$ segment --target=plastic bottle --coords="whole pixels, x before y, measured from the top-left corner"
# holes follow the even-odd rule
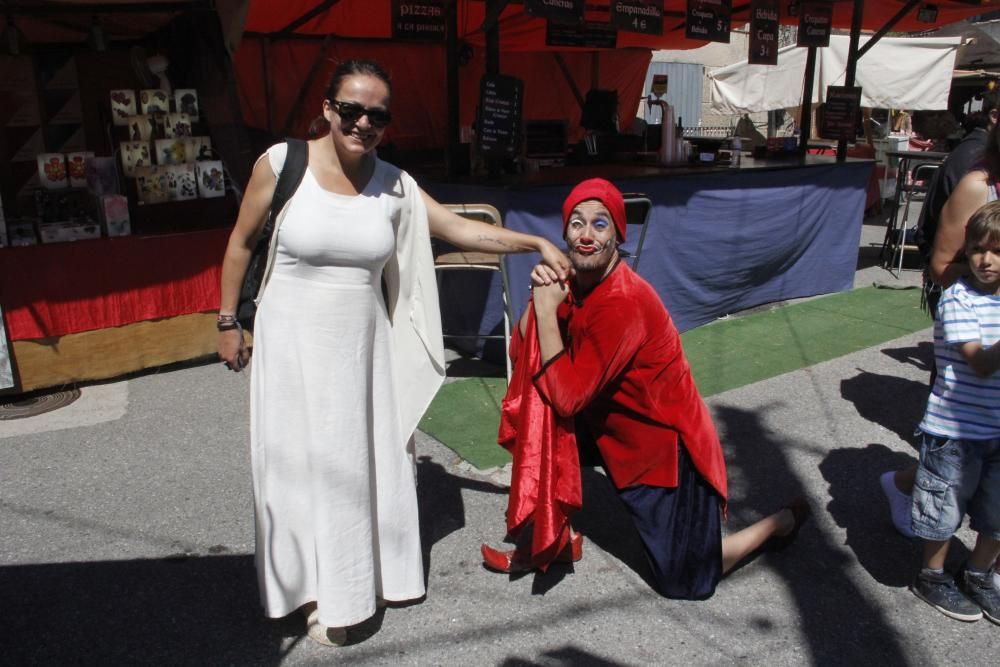
[[[730,167],[737,168],[741,166],[742,150],[742,144],[741,137],[735,135],[731,140],[731,156]]]

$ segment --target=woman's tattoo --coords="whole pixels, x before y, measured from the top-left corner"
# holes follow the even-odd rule
[[[487,242],[494,243],[502,247],[507,248],[515,248],[497,237],[484,234],[480,234],[477,240],[481,242]]]

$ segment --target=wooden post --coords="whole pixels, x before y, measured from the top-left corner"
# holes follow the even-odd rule
[[[864,0],[854,0],[848,59],[845,77],[845,87],[853,87],[855,83],[860,37],[864,8]],[[837,156],[837,161],[842,162],[846,160],[848,139],[840,139],[838,143]]]

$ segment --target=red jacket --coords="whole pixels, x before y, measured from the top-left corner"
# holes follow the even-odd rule
[[[725,501],[728,494],[726,471],[720,441],[708,410],[698,392],[677,331],[654,289],[621,261],[604,280],[585,295],[559,307],[559,321],[564,333],[565,350],[547,363],[533,378],[538,392],[561,417],[581,416],[593,435],[617,489],[641,484],[676,488],[678,481],[677,441],[679,436],[697,470]],[[511,347],[512,357],[516,356],[523,341],[516,330]]]

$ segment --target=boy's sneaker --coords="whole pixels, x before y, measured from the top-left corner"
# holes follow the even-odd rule
[[[980,607],[985,617],[994,623],[1000,624],[1000,592],[993,586],[993,572],[989,571],[982,575],[976,575],[966,570],[963,574],[961,587],[968,598]]]
[[[912,504],[912,497],[905,494],[895,486],[895,471],[888,471],[880,476],[879,480],[883,491],[889,503],[892,523],[897,531],[904,536],[910,538],[916,537],[912,530],[911,508]]]
[[[964,594],[957,586],[952,576],[946,573],[938,574],[930,572],[922,571],[910,588],[916,596],[929,604],[943,614],[960,621],[971,622],[980,620],[983,614],[979,605]]]

